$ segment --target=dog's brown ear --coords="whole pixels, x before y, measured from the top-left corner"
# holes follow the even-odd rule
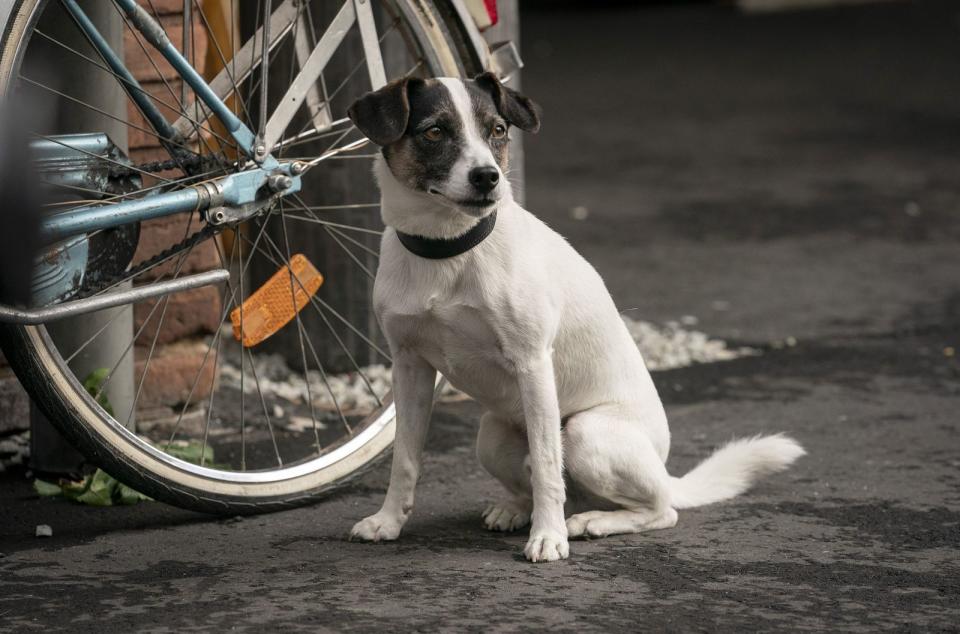
[[[476,83],[491,94],[500,114],[507,122],[516,127],[529,132],[536,133],[540,127],[540,108],[533,101],[517,92],[503,85],[494,73],[486,72],[475,77]]]
[[[400,139],[405,131],[408,123],[410,113],[409,92],[412,84],[424,81],[418,78],[405,78],[392,81],[379,90],[365,94],[351,105],[347,113],[350,119],[365,136],[378,145],[386,146]]]

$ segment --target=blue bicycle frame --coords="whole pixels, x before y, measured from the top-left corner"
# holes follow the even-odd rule
[[[110,204],[92,204],[49,215],[42,220],[41,233],[45,243],[51,243],[71,236],[164,216],[191,211],[204,212],[212,207],[240,208],[267,202],[272,198],[300,191],[302,166],[295,163],[280,164],[260,143],[257,137],[226,105],[171,42],[160,25],[134,0],[115,0],[144,38],[160,52],[197,96],[223,124],[241,152],[257,164],[256,168],[176,191]],[[79,5],[76,0],[61,0],[64,6],[112,70],[121,78],[128,93],[174,157],[180,152],[182,138],[163,116]]]

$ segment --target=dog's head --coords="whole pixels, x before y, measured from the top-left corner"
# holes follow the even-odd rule
[[[382,147],[385,161],[396,180],[408,189],[434,198],[446,206],[473,217],[481,217],[493,211],[501,200],[511,194],[505,176],[508,159],[508,133],[511,126],[536,133],[540,125],[538,107],[530,100],[504,85],[491,73],[484,73],[472,80],[407,78],[395,81],[358,99],[348,110],[350,120],[371,140]]]

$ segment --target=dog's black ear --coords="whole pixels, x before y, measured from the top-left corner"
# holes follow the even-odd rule
[[[424,81],[418,78],[405,78],[392,81],[379,90],[365,94],[353,103],[347,112],[350,119],[365,136],[378,145],[385,146],[395,142],[401,138],[406,129],[410,113],[409,92],[412,84]]]
[[[540,108],[533,101],[517,92],[503,85],[493,73],[486,72],[475,77],[475,82],[482,88],[490,93],[496,104],[499,112],[509,124],[529,132],[536,133],[540,127]]]

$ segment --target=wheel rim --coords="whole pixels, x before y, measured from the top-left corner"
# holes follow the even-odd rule
[[[246,443],[241,448],[239,465],[231,451],[226,454],[230,464],[222,464],[222,453],[213,460],[224,468],[211,468],[202,455],[199,465],[164,452],[171,444],[161,445],[162,438],[153,437],[152,443],[131,432],[96,403],[97,394],[88,395],[81,384],[84,377],[74,374],[67,364],[83,350],[66,351],[59,348],[45,328],[25,328],[38,350],[44,353],[48,364],[59,369],[65,382],[64,389],[72,390],[90,413],[96,413],[107,431],[121,439],[135,451],[142,453],[166,467],[199,479],[239,485],[276,483],[295,479],[326,469],[367,445],[372,437],[384,431],[393,422],[393,409],[387,390],[374,388],[369,369],[354,358],[350,358],[354,373],[373,398],[366,411],[347,415],[337,398],[330,380],[343,378],[325,370],[318,351],[305,336],[307,329],[303,324],[303,312],[298,314],[285,328],[296,328],[306,405],[310,412],[311,431],[317,450],[313,455],[295,456],[292,461],[283,460],[271,420],[271,413],[276,414],[277,394],[265,390],[257,370],[262,360],[256,348],[252,350],[234,343],[237,350],[232,359],[239,364],[240,386],[231,388],[240,399],[241,420],[239,433],[244,444],[250,439],[244,438],[246,423],[255,419],[244,410],[250,406],[261,410],[268,429],[254,427],[249,431],[268,435],[279,464],[262,466],[248,462]],[[216,242],[218,258],[222,265],[235,271],[231,283],[223,288],[221,297],[222,311],[217,329],[207,337],[205,355],[175,424],[170,440],[176,441],[199,379],[212,354],[218,369],[209,403],[215,404],[217,394],[225,394],[224,367],[235,373],[237,363],[230,363],[230,356],[222,350],[229,343],[223,324],[226,313],[241,302],[235,298],[249,296],[251,281],[247,270],[254,254],[278,267],[290,259],[290,224],[302,222],[321,226],[331,240],[330,248],[337,248],[367,277],[373,277],[368,263],[375,255],[375,247],[366,236],[377,236],[378,230],[364,225],[353,225],[329,220],[321,214],[331,211],[376,211],[372,200],[332,204],[321,197],[309,199],[310,190],[306,187],[304,195],[282,205],[261,224],[234,232],[234,240],[228,256],[226,243]],[[281,159],[286,152],[305,147],[307,139],[333,141],[321,151],[300,158],[319,163],[335,160],[367,162],[371,155],[358,155],[356,151],[363,147],[356,131],[352,131],[343,119],[331,117],[329,129],[316,131],[316,136],[305,135],[309,121],[284,136],[277,152]],[[349,349],[336,334],[338,325],[343,336],[364,337],[371,348],[389,361],[373,330],[353,324],[319,293],[305,310],[314,309],[349,357]],[[316,409],[319,401],[311,392],[322,387],[327,394],[326,405],[333,404],[336,415],[327,410],[324,415],[342,424],[348,433],[342,437],[320,437]],[[416,38],[425,25],[408,25],[402,18],[409,7],[397,3],[392,27],[384,27],[382,20],[378,24],[381,46],[397,25],[410,27],[397,34],[408,46],[413,39],[421,47],[425,44]],[[214,143],[222,150],[229,150],[229,144],[210,121],[195,125],[204,131],[197,145],[205,145],[213,152]],[[337,95],[346,89],[359,69],[353,68],[337,87],[328,91],[325,82],[321,82],[325,100],[335,112]],[[154,336],[145,356],[135,397],[140,398],[159,338]],[[212,404],[206,408],[201,447],[204,454],[212,443],[210,433],[216,409]],[[447,69],[426,67],[421,53],[414,67],[404,73],[450,74],[449,61]],[[167,188],[192,182],[161,173],[157,187]],[[167,302],[155,301],[152,310],[159,315],[155,333],[161,333]],[[238,110],[246,111],[248,120],[255,90],[247,90],[247,100],[239,99]],[[136,352],[135,342],[148,330],[149,316],[131,338],[131,348]],[[278,219],[281,225],[280,233],[267,233],[270,222]],[[224,160],[219,167],[224,171],[237,168]],[[280,54],[271,54],[270,68],[282,58]],[[202,21],[209,22],[200,5],[195,5]],[[213,43],[224,62],[229,62],[218,43]],[[357,158],[339,159],[332,150]],[[365,194],[368,199],[375,194],[371,183]],[[250,251],[244,264],[244,243]],[[175,265],[173,276],[180,274],[180,265]],[[188,106],[180,108],[185,115],[191,113]],[[49,40],[48,35],[37,29],[36,33]],[[36,14],[44,7],[40,2],[35,9]],[[106,389],[98,386],[97,393],[106,393]],[[301,435],[292,437],[296,441],[303,441]],[[248,389],[251,379],[255,385],[253,390]],[[30,24],[36,24],[35,16],[31,16]],[[316,376],[311,376],[311,366],[315,368]],[[258,438],[255,442],[263,443],[266,439]],[[227,361],[219,361],[222,353]],[[241,84],[237,94],[244,92]],[[88,63],[96,59],[89,55]],[[255,80],[249,83],[255,89]],[[177,97],[171,89],[170,96]]]

